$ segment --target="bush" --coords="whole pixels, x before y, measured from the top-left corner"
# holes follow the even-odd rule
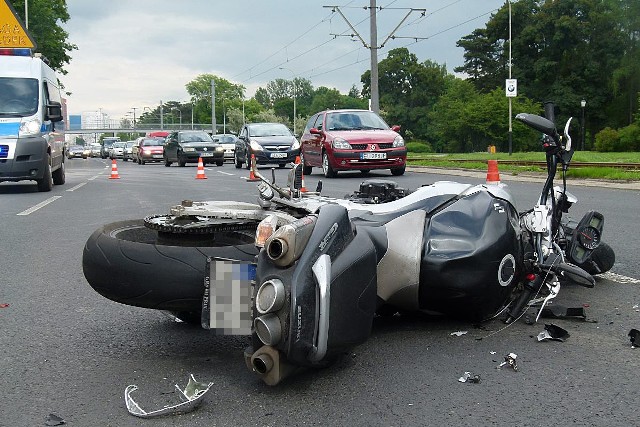
[[[414,141],[415,142],[410,142],[406,143],[406,145],[408,152],[419,153],[426,153],[433,152],[432,148],[430,144],[426,142],[422,142]]]
[[[619,143],[616,151],[640,151],[640,126],[635,123],[618,130],[619,139]]]
[[[597,133],[595,137],[595,147],[596,151],[603,152],[616,152],[618,147],[620,138],[618,131],[607,127],[606,128]]]

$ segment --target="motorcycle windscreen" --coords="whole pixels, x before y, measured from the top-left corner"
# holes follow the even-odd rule
[[[519,222],[517,213],[511,204],[494,197],[485,190],[458,200],[432,216],[425,226],[425,242],[420,273],[420,308],[453,316],[477,321],[491,317],[504,305],[517,281],[522,263]]]

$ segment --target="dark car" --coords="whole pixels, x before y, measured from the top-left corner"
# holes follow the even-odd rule
[[[164,161],[164,146],[165,138],[159,137],[145,137],[137,141],[132,150],[133,152],[133,160],[142,166],[148,162],[160,162]]]
[[[227,161],[227,160],[234,161],[235,157],[235,147],[238,139],[235,135],[231,134],[213,134],[212,137],[214,141],[219,143],[223,146],[224,150],[224,160]]]
[[[224,162],[224,149],[219,143],[215,143],[207,132],[198,130],[190,130],[188,131],[178,131],[170,133],[167,137],[164,144],[164,158],[165,166],[170,166],[173,162],[177,162],[179,166],[184,166],[188,163],[196,163],[202,157],[203,164],[214,163],[218,166],[222,166]]]
[[[68,159],[77,158],[86,158],[84,155],[84,146],[78,145],[71,145],[67,151],[67,157]]]
[[[244,125],[239,135],[235,150],[235,168],[241,168],[244,163],[249,170],[251,166],[251,156],[254,155],[256,164],[276,164],[280,167],[284,167],[286,164],[295,162],[296,158],[300,152],[300,145],[298,141],[295,137],[285,125],[278,123],[252,123]]]
[[[310,174],[313,167],[321,167],[326,177],[334,177],[338,171],[358,170],[365,174],[374,169],[390,169],[393,176],[398,176],[404,174],[406,165],[406,158],[407,152],[403,138],[397,133],[399,126],[390,127],[374,111],[364,110],[328,110],[313,115],[307,123],[301,139],[301,152],[300,156],[304,174]]]

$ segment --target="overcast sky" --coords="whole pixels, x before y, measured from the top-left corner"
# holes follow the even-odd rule
[[[139,115],[145,107],[154,108],[162,101],[190,101],[184,85],[201,74],[210,73],[245,86],[247,98],[253,96],[256,89],[277,78],[290,79],[294,76],[309,79],[315,88],[322,86],[333,87],[345,94],[354,84],[361,89],[360,77],[369,67],[370,52],[358,39],[340,35],[353,33],[340,14],[322,6],[336,5],[367,43],[369,39],[368,0],[311,1],[307,0],[90,0],[67,0],[70,19],[65,26],[71,41],[79,47],[71,53],[72,61],[65,68],[69,73],[61,78],[67,91],[73,93],[68,98],[69,115],[101,110],[113,119],[121,118],[134,107]],[[382,43],[407,14],[409,8],[426,8],[425,17],[414,11],[379,52],[379,60],[385,58],[389,50],[405,46],[422,61],[429,59],[446,66],[449,72],[463,63],[463,50],[455,46],[457,40],[483,26],[506,0],[378,0],[377,5],[385,8],[377,13],[378,43]]]

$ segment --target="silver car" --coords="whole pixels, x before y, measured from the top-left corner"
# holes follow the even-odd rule
[[[236,143],[238,139],[235,135],[231,134],[216,134],[212,135],[213,141],[221,144],[224,149],[224,161],[234,161],[235,147]]]

